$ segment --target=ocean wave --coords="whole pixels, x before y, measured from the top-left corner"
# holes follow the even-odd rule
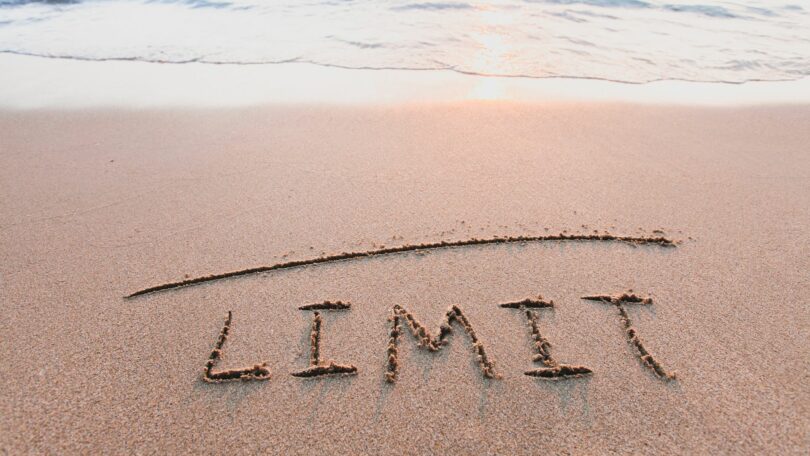
[[[428,2],[426,3],[410,3],[393,7],[390,9],[395,10],[431,10],[435,11],[448,10],[471,9],[475,7],[467,3],[447,3]]]
[[[507,77],[600,79],[633,83],[667,80],[714,82],[742,82],[758,80],[791,80],[810,75],[810,14],[798,4],[760,1],[743,4],[722,1],[588,0],[518,0],[503,2],[391,2],[318,0],[263,3],[250,0],[32,1],[0,0],[0,52],[82,60],[126,60],[176,64],[191,63],[247,65],[299,63],[351,69],[434,71],[452,71],[465,74]]]

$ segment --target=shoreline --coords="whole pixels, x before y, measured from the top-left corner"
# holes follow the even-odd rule
[[[628,83],[596,79],[542,78],[467,75],[446,70],[348,69],[303,63],[261,64],[257,65],[184,63],[180,64],[133,61],[95,61],[2,54],[0,62],[0,109],[27,110],[35,109],[152,108],[194,108],[243,107],[280,104],[373,106],[378,105],[491,101],[531,103],[584,102],[653,104],[688,106],[738,106],[810,103],[810,77],[789,81],[756,81],[741,83],[713,82],[694,82],[670,80],[645,83]]]

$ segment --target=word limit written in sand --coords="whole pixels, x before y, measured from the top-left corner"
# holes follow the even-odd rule
[[[459,329],[470,341],[474,357],[484,378],[496,380],[503,377],[496,367],[484,344],[460,306],[452,305],[444,314],[437,333],[433,334],[410,312],[402,306],[394,305],[388,318],[390,328],[388,344],[385,348],[385,382],[394,384],[397,380],[400,366],[399,347],[401,340],[409,334],[419,349],[434,353],[440,351],[449,344],[449,336]],[[521,312],[526,318],[531,344],[536,353],[531,360],[540,366],[525,371],[524,375],[543,380],[558,381],[585,377],[595,374],[592,369],[583,365],[558,361],[551,353],[551,343],[542,334],[540,323],[541,311],[555,309],[554,302],[539,297],[498,304],[500,308]],[[290,374],[300,378],[317,378],[358,375],[359,370],[354,364],[322,359],[321,342],[325,332],[324,313],[349,311],[352,307],[350,303],[325,301],[321,303],[300,306],[299,310],[312,312],[312,321],[309,331],[310,353],[308,366]],[[583,300],[600,302],[616,308],[628,342],[643,366],[656,377],[665,381],[675,380],[675,373],[666,371],[663,366],[648,350],[633,326],[625,309],[627,305],[652,305],[652,298],[639,296],[629,291],[624,293],[611,295],[603,294],[583,296]],[[233,313],[229,311],[225,320],[225,324],[205,365],[203,380],[210,383],[220,383],[232,381],[259,381],[271,379],[267,361],[243,368],[216,370],[216,365],[223,357],[223,347],[232,329]]]

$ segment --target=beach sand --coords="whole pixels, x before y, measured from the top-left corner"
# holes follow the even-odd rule
[[[370,106],[274,106],[238,109],[21,111],[0,112],[0,304],[0,453],[202,453],[349,454],[734,453],[805,454],[810,445],[810,273],[810,106],[700,108],[581,103],[536,104],[461,102],[449,104]],[[513,242],[385,255],[242,276],[125,299],[126,295],[156,285],[247,268],[402,245],[509,236],[593,234],[594,230],[620,236],[665,237],[679,243],[674,247],[608,242]],[[466,331],[456,323],[445,347],[436,353],[418,349],[405,325],[399,341],[396,384],[385,382],[392,310],[398,304],[435,335],[450,305],[461,309],[501,379],[485,379]],[[591,368],[592,376],[551,381],[523,375],[538,366],[525,312],[497,305],[541,295],[555,307],[533,310],[555,361]],[[350,310],[320,312],[320,359],[357,367],[354,376],[301,378],[290,375],[309,366],[312,312],[297,307],[327,300],[351,302]],[[617,305],[580,299],[585,295],[622,293],[628,289],[653,300],[651,305],[622,305],[645,348],[677,379],[667,382],[645,365],[628,339]],[[267,363],[270,379],[206,384],[202,374],[229,310],[233,319],[217,370]]]

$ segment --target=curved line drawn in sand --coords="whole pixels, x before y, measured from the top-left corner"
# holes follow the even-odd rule
[[[268,380],[271,375],[266,362],[255,365],[251,367],[218,371],[214,371],[214,367],[218,361],[223,357],[222,349],[226,341],[231,329],[232,319],[232,311],[228,311],[224,326],[220,333],[214,349],[209,357],[204,370],[203,381],[210,383],[218,383],[241,380],[241,381],[264,380]]]
[[[348,310],[352,307],[350,303],[344,303],[340,301],[332,302],[326,301],[322,303],[307,305],[299,307],[299,310],[314,310],[312,324],[310,334],[310,360],[308,368],[291,374],[292,376],[299,377],[308,378],[342,374],[345,375],[356,375],[358,371],[356,367],[352,365],[344,365],[338,364],[331,360],[324,363],[320,358],[320,347],[322,318],[320,314],[317,310],[338,311]]]
[[[139,290],[127,295],[124,299],[129,299],[148,294],[242,276],[280,270],[284,270],[316,265],[413,252],[485,245],[536,242],[609,242],[622,243],[635,246],[640,245],[654,245],[666,248],[676,247],[676,242],[664,237],[645,237],[619,236],[608,234],[567,234],[561,233],[555,235],[504,237],[497,237],[482,239],[473,238],[459,241],[443,241],[434,243],[410,244],[394,247],[358,252],[347,252],[305,260],[292,261],[266,266],[262,266],[235,271],[199,277],[176,282],[171,282]]]
[[[534,346],[538,352],[533,358],[533,362],[540,362],[544,367],[534,369],[524,372],[525,375],[548,380],[558,380],[583,377],[594,373],[591,369],[584,366],[558,363],[550,353],[551,343],[540,333],[538,312],[530,309],[554,308],[553,300],[545,301],[541,295],[535,299],[526,299],[522,301],[503,303],[498,306],[504,308],[524,310],[527,318]]]
[[[618,310],[622,324],[624,328],[629,342],[636,348],[639,357],[643,364],[649,368],[660,378],[665,381],[676,380],[676,372],[668,373],[663,367],[649,352],[644,346],[625,309],[623,304],[629,304],[652,305],[652,298],[638,296],[628,289],[628,292],[614,295],[601,295],[583,296],[581,299],[601,302],[614,305]]]
[[[389,318],[392,324],[387,352],[387,362],[385,378],[388,383],[395,383],[399,364],[398,355],[398,348],[399,338],[402,332],[401,325],[401,320],[405,319],[413,337],[417,339],[417,347],[434,352],[440,351],[447,343],[446,337],[452,333],[452,323],[457,322],[462,326],[471,340],[483,377],[491,379],[499,379],[503,377],[495,371],[494,362],[490,360],[483,345],[478,338],[471,324],[458,306],[454,305],[448,309],[440,326],[438,334],[434,337],[430,335],[425,327],[414,318],[412,314],[399,305],[395,305],[392,310],[392,314]]]

